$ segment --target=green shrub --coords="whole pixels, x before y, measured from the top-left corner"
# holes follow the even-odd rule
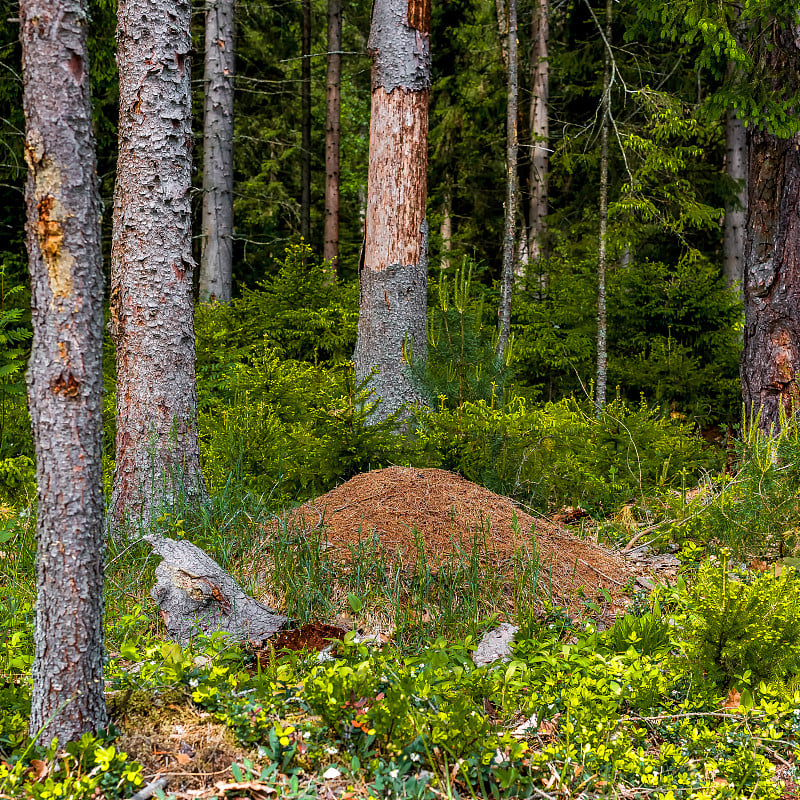
[[[361,472],[408,461],[406,453],[411,447],[405,434],[393,432],[397,421],[393,418],[378,424],[367,424],[369,409],[368,386],[355,386],[351,368],[346,365],[331,370],[281,358],[274,350],[262,347],[260,353],[252,355],[247,363],[233,365],[220,379],[213,398],[208,397],[200,415],[200,440],[206,480],[211,491],[222,489],[231,479],[250,491],[273,494],[276,499],[298,500],[323,493],[341,481]]]
[[[512,347],[507,348],[507,358],[499,362],[495,355],[497,334],[495,325],[486,325],[484,295],[473,283],[474,263],[466,257],[460,268],[456,269],[452,281],[442,269],[432,293],[435,297],[429,308],[427,332],[427,360],[412,362],[412,369],[424,387],[432,405],[456,408],[462,403],[480,401],[491,403],[504,396],[504,389],[511,380],[510,360]]]
[[[482,401],[464,403],[454,410],[442,406],[433,411],[417,411],[417,435],[431,465],[459,472],[470,480],[543,509],[568,503],[579,504],[594,511],[611,510],[656,488],[672,485],[684,471],[695,473],[709,460],[687,425],[678,420],[662,417],[642,403],[634,409],[618,398],[597,419],[589,405],[570,399],[535,408],[519,396],[503,406]]]
[[[618,653],[624,653],[631,647],[638,653],[648,656],[656,656],[669,650],[672,645],[669,623],[662,617],[660,602],[656,600],[649,611],[641,615],[629,613],[617,619],[603,637],[612,651]]]
[[[756,687],[762,682],[781,680],[800,669],[800,574],[793,568],[783,568],[777,576],[774,571],[753,574],[733,569],[724,555],[718,563],[705,562],[699,569],[696,582],[687,597],[682,625],[685,639],[685,657],[695,670],[704,673],[713,681],[727,686],[749,684]]]
[[[195,327],[197,341],[198,373],[208,390],[213,389],[212,377],[231,363],[245,360],[252,350],[259,351],[263,343],[279,352],[287,359],[307,361],[313,363],[340,363],[351,358],[354,349],[358,318],[358,284],[329,283],[330,265],[314,259],[312,249],[306,244],[288,246],[277,275],[260,283],[255,290],[245,289],[241,297],[234,299],[230,305],[202,305],[196,310]]]
[[[747,437],[735,443],[735,467],[731,474],[721,473],[706,480],[701,488],[690,500],[677,499],[669,513],[676,521],[671,527],[671,534],[677,541],[690,540],[706,543],[714,541],[730,548],[738,555],[752,554],[770,557],[783,557],[795,554],[800,532],[800,505],[797,500],[800,489],[800,427],[797,422],[784,420],[781,431],[770,437],[760,433],[756,424],[749,423]]]
[[[0,502],[5,502],[16,506],[28,504],[36,495],[36,483],[35,464],[32,458],[26,455],[21,455],[16,457],[0,459]]]
[[[640,258],[628,266],[620,266],[609,272],[608,285],[609,386],[619,385],[622,396],[631,403],[643,394],[650,403],[685,415],[702,425],[736,421],[740,400],[738,372],[741,302],[725,287],[717,264],[700,257],[671,264]],[[560,250],[550,260],[545,281],[529,281],[528,286],[514,295],[515,374],[520,383],[546,399],[555,399],[586,390],[595,374],[596,336],[596,258],[576,261]]]

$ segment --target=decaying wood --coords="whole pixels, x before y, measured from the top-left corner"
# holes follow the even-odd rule
[[[396,89],[390,93],[378,88],[373,94],[370,141],[370,161],[366,224],[365,267],[373,271],[385,270],[390,265],[416,265],[420,259],[422,249],[427,243],[420,232],[426,217],[427,180],[426,176],[428,129],[428,91],[412,92]]]
[[[226,633],[235,640],[261,642],[274,634],[286,624],[287,618],[248,596],[231,576],[202,550],[187,540],[175,540],[157,535],[144,537],[162,561],[155,570],[156,581],[150,595],[161,611],[161,615],[169,636],[182,645],[198,634]]]

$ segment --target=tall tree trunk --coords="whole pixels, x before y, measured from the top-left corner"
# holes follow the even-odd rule
[[[191,498],[204,494],[197,438],[196,358],[194,337],[190,213],[191,165],[190,26],[190,0],[120,0],[118,8],[118,63],[120,79],[119,151],[115,192],[111,282],[111,331],[116,347],[117,375],[117,424],[116,463],[111,510],[116,525],[127,515],[148,514],[183,491]]]
[[[788,419],[800,409],[797,380],[800,375],[800,215],[800,133],[788,138],[781,138],[762,127],[751,126],[749,130],[748,208],[745,249],[744,293],[745,315],[744,343],[740,371],[747,423],[753,415],[759,414],[759,429],[766,434],[780,424],[780,408],[785,411]],[[775,48],[767,54],[767,68],[773,71],[775,81],[790,82],[794,92],[798,91],[800,67],[800,26],[795,15],[791,25],[782,29],[775,27]]]
[[[423,396],[409,372],[406,358],[424,359],[427,353],[426,326],[428,243],[428,225],[426,217],[427,177],[428,107],[430,84],[430,0],[374,0],[369,48],[373,59],[372,94],[365,243],[359,272],[360,288],[360,312],[354,360],[357,380],[362,381],[377,369],[372,385],[381,401],[372,418],[378,420],[398,411],[404,403],[424,403]]]
[[[204,132],[202,230],[202,249],[200,273],[200,302],[218,301],[224,303],[230,303],[232,286],[233,234],[233,146],[234,124],[235,8],[235,0],[207,0],[205,15]]]
[[[729,109],[727,113],[726,126],[726,172],[731,179],[739,183],[740,188],[735,199],[726,204],[724,222],[723,255],[724,273],[728,287],[741,287],[743,275],[746,220],[747,214],[747,133],[743,122],[737,115],[734,109]]]
[[[28,167],[26,190],[27,236],[31,282],[34,337],[28,375],[28,394],[37,458],[37,530],[35,640],[30,735],[36,737],[41,729],[46,745],[57,735],[61,744],[107,725],[103,677],[103,508],[101,463],[103,286],[100,237],[100,204],[92,123],[87,42],[88,8],[82,0],[22,0],[20,7],[24,109],[26,124],[25,156]]]
[[[301,38],[302,59],[301,76],[301,218],[301,234],[305,241],[309,242],[311,226],[310,222],[311,210],[310,194],[311,174],[311,20],[311,0],[301,0],[302,25]]]
[[[506,49],[507,54],[508,96],[507,106],[506,193],[501,294],[498,325],[498,339],[496,347],[496,356],[500,359],[504,358],[510,332],[512,296],[515,273],[514,269],[518,179],[517,170],[518,143],[517,138],[518,92],[517,31],[517,11],[516,0],[508,0],[508,30]]]
[[[546,257],[544,240],[548,201],[549,156],[548,150],[549,140],[548,106],[549,102],[549,68],[548,59],[549,37],[549,0],[534,0],[534,10],[532,28],[530,125],[532,151],[530,169],[529,227],[528,232],[528,256],[534,262]]]
[[[440,227],[440,233],[442,241],[441,269],[448,269],[451,265],[452,237],[452,191],[450,187],[451,181],[449,175],[445,175],[445,181],[447,185],[444,192],[442,211],[442,219]]]
[[[335,279],[338,256],[339,238],[339,192],[340,170],[340,108],[342,29],[342,0],[328,0],[328,43],[326,93],[326,170],[325,203],[324,259],[331,261],[333,272],[331,278]]]
[[[606,7],[604,77],[602,102],[600,185],[600,204],[599,213],[600,219],[598,255],[597,336],[597,357],[595,399],[595,414],[600,415],[606,403],[607,385],[607,364],[608,360],[607,343],[606,279],[607,257],[608,191],[608,173],[610,118],[611,55],[610,51],[612,31],[613,0],[607,0]]]

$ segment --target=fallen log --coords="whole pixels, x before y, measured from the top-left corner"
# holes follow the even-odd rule
[[[163,560],[155,570],[156,582],[149,595],[158,606],[169,637],[183,645],[198,634],[212,634],[219,631],[238,641],[262,642],[284,627],[288,619],[272,609],[248,596],[231,576],[202,550],[187,540],[176,540],[154,534],[143,537]]]

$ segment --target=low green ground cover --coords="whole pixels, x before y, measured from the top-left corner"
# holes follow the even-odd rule
[[[315,654],[264,652],[260,658],[215,636],[183,650],[162,640],[153,612],[133,597],[134,585],[148,584],[148,560],[131,541],[123,547],[110,542],[107,688],[115,724],[125,731],[130,696],[155,709],[160,698],[228,727],[243,750],[228,784],[209,785],[206,797],[264,797],[421,798],[520,797],[759,798],[779,800],[784,790],[774,771],[793,764],[800,744],[800,651],[800,578],[795,570],[752,572],[736,567],[728,556],[697,562],[687,547],[684,574],[674,587],[658,586],[653,594],[632,596],[629,611],[605,631],[591,615],[598,603],[587,597],[586,614],[578,618],[532,598],[486,586],[493,596],[471,604],[465,598],[482,576],[466,577],[454,602],[464,601],[462,618],[437,613],[446,599],[431,582],[422,602],[433,614],[402,617],[389,642],[361,642],[351,634],[330,661],[319,661]],[[1,559],[3,587],[16,586],[0,615],[0,797],[128,798],[152,777],[125,755],[113,734],[86,738],[65,748],[33,746],[26,733],[32,648],[30,526],[22,517]],[[481,633],[496,623],[509,596],[521,626],[510,661],[477,668],[469,655]],[[365,626],[386,612],[378,582],[349,583],[329,565],[320,565]],[[321,573],[312,573],[304,590],[298,583],[295,609],[309,619],[334,611],[334,598],[309,590]],[[181,520],[165,517],[161,522],[173,535],[210,536],[201,514]],[[244,581],[242,552],[233,547],[225,563]],[[395,599],[398,605],[422,589],[418,574]],[[303,563],[299,542],[284,541],[285,558]],[[217,514],[210,522],[234,526],[230,515]]]

